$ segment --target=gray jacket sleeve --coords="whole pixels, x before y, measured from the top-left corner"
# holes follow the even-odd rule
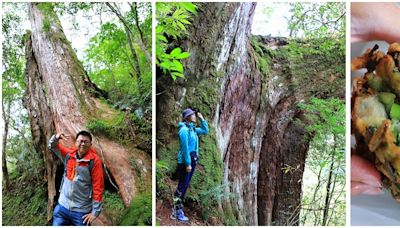
[[[58,142],[58,138],[57,140],[56,135],[54,135],[50,138],[49,142],[48,147],[50,151],[54,154],[60,159],[63,161],[64,160],[61,153],[57,147]]]

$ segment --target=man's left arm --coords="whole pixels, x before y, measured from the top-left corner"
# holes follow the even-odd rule
[[[98,217],[101,212],[103,204],[104,181],[104,180],[101,160],[97,157],[93,161],[93,168],[91,172],[92,182],[92,187],[93,191],[92,196],[92,212],[84,216],[84,222],[85,224],[89,223],[90,224],[94,219]]]
[[[93,188],[92,201],[93,206],[92,209],[92,214],[96,216],[97,217],[100,213],[102,208],[103,202],[104,182],[103,172],[101,160],[97,157],[94,161],[94,165],[93,167],[91,177],[92,175],[92,184]]]

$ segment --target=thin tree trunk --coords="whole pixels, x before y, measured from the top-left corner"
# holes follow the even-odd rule
[[[10,189],[10,183],[8,171],[7,166],[7,162],[6,158],[7,158],[6,152],[6,148],[8,136],[8,132],[10,119],[10,110],[11,104],[10,100],[7,104],[7,110],[5,111],[4,107],[4,103],[5,101],[3,99],[2,104],[2,108],[4,123],[3,141],[2,144],[3,148],[2,165],[3,176],[5,183],[6,188],[5,188],[7,193]]]
[[[319,206],[318,202],[316,200],[317,193],[319,192],[320,188],[321,176],[322,168],[320,168],[319,171],[317,179],[317,185],[315,189],[314,188],[313,198],[311,202],[313,203],[313,205],[317,204]],[[314,226],[318,225],[318,214],[317,216],[318,211],[316,210],[313,211],[314,215]]]
[[[129,2],[127,3],[129,4],[131,8],[131,12],[132,10],[134,14],[135,24],[139,32],[140,38],[142,43],[144,44],[145,42],[143,37],[143,33],[141,29],[139,24],[139,20],[137,8],[137,2],[133,2],[133,4]]]
[[[344,191],[345,185],[342,185],[342,190],[341,188],[340,192],[334,201],[334,205],[336,205],[341,195]],[[328,220],[328,224],[330,220],[334,213],[332,213]],[[332,225],[336,225],[337,224],[335,219],[335,223]],[[340,163],[339,164],[340,166]]]
[[[110,9],[113,13],[115,13],[124,26],[127,31],[130,35],[129,36],[133,38],[134,36],[134,34],[129,27],[129,24],[118,10],[117,7],[112,6],[110,3],[106,2],[106,4]],[[140,47],[145,54],[146,58],[149,61],[147,62],[151,62],[151,56],[144,44],[145,43],[141,42],[142,41],[138,42],[139,47]]]
[[[322,225],[325,226],[327,225],[327,221],[329,210],[330,201],[331,197],[331,183],[333,172],[334,161],[335,155],[335,151],[333,150],[332,152],[331,163],[329,171],[328,182],[327,180],[326,191],[325,202],[324,206],[323,217]]]
[[[333,173],[334,168],[336,151],[336,135],[334,135],[334,145],[332,150],[332,154],[330,172],[330,176],[333,176],[332,187],[330,187],[329,192],[329,196],[327,190],[328,201],[326,204],[327,208],[326,209],[326,213],[324,217],[325,219],[325,226],[329,224],[329,207],[331,203],[333,196],[334,192],[335,194],[336,183],[336,179],[337,175]],[[339,164],[340,166],[340,161]],[[328,181],[329,183],[329,180]],[[324,212],[325,214],[325,211]]]
[[[112,79],[112,89],[113,93],[116,93],[117,95],[117,99],[120,99],[121,94],[121,90],[116,86],[116,83],[115,76],[109,64],[105,62],[106,68],[107,66],[107,70],[110,74]]]
[[[132,42],[132,37],[128,30],[129,29],[125,26],[124,26],[127,37],[128,42],[132,56],[132,57],[134,61],[134,68],[137,80],[137,84],[138,86],[140,85],[141,75],[139,64],[138,56],[137,55],[135,50],[134,49]]]
[[[140,91],[141,72],[140,71],[139,60],[135,50],[134,51],[133,42],[133,34],[129,27],[128,23],[126,21],[118,10],[117,7],[113,7],[110,3],[106,3],[106,4],[111,10],[113,12],[116,14],[122,23],[124,27],[130,51],[131,52],[134,63],[134,68],[136,76],[137,81],[138,91]]]

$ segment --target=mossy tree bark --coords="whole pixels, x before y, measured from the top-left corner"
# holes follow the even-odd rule
[[[191,57],[184,61],[186,80],[178,79],[175,83],[168,77],[157,71],[157,139],[163,144],[168,144],[176,139],[176,123],[180,118],[180,112],[187,107],[195,107],[207,117],[215,131],[215,136],[224,167],[223,180],[226,195],[232,196],[222,202],[220,207],[224,212],[233,213],[239,223],[245,225],[298,225],[303,172],[309,141],[305,139],[308,133],[293,120],[302,118],[302,114],[297,107],[298,103],[313,96],[322,98],[335,97],[344,98],[344,76],[336,76],[336,82],[329,81],[330,67],[344,62],[325,62],[324,56],[293,59],[284,51],[288,41],[283,38],[254,37],[264,48],[261,54],[254,50],[250,40],[250,31],[255,4],[251,3],[200,3],[198,12],[189,30],[189,37],[175,43],[191,53]],[[265,59],[266,70],[262,70],[261,57]],[[202,144],[200,145],[200,161],[201,155]],[[285,173],[285,167],[291,170]]]
[[[158,125],[157,132],[161,132],[160,141],[168,142],[169,137],[174,138],[176,121],[179,117],[180,112],[184,107],[191,106],[196,108],[206,116],[215,130],[219,153],[223,161],[224,174],[214,174],[221,175],[225,185],[224,194],[234,195],[222,203],[221,207],[225,211],[232,211],[240,224],[257,224],[257,174],[260,148],[265,118],[266,103],[262,101],[262,76],[256,69],[255,62],[252,58],[252,53],[247,51],[250,46],[248,40],[253,15],[256,5],[252,3],[199,3],[199,12],[189,30],[190,35],[180,43],[184,50],[191,52],[191,57],[184,63],[187,80],[174,82],[165,77],[157,77],[157,88],[159,95],[157,99],[157,117]],[[256,125],[256,121],[261,123]]]
[[[53,207],[55,203],[57,192],[55,184],[57,165],[62,163],[56,160],[55,160],[51,153],[47,148],[47,141],[55,131],[54,122],[51,117],[52,117],[51,111],[48,105],[47,98],[45,94],[45,89],[43,86],[43,79],[39,71],[37,63],[33,54],[31,38],[26,41],[25,48],[26,65],[25,72],[25,76],[26,90],[24,96],[24,105],[28,110],[30,121],[33,144],[37,152],[41,153],[44,160],[44,164],[46,165],[45,178],[47,181],[48,204],[47,209],[47,221],[51,221],[52,217]]]
[[[46,179],[48,183],[48,220],[52,219],[52,214],[56,193],[55,180],[57,165],[61,164],[47,148],[47,143],[51,135],[57,132],[62,132],[74,136],[78,132],[85,129],[88,119],[101,117],[105,113],[111,113],[110,109],[100,103],[97,97],[102,93],[90,80],[64,34],[59,20],[50,3],[28,3],[29,15],[32,31],[30,38],[26,43],[26,55],[27,59],[25,77],[27,88],[24,98],[24,102],[29,114],[34,144],[37,151],[42,153],[46,166]],[[151,170],[151,159],[144,152],[139,155],[133,152],[133,148],[127,148],[102,136],[94,135],[93,146],[114,179],[125,206],[129,206],[137,191],[135,170],[130,161],[137,158],[133,157],[138,155],[142,161],[143,167],[138,167],[147,170]],[[96,224],[110,224],[105,217],[101,215]],[[75,140],[71,139],[66,146],[72,146]]]

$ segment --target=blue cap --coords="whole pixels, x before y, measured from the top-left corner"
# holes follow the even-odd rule
[[[193,109],[188,108],[184,110],[182,114],[183,118],[184,119],[185,119],[191,115],[195,113],[195,111],[191,110]]]

